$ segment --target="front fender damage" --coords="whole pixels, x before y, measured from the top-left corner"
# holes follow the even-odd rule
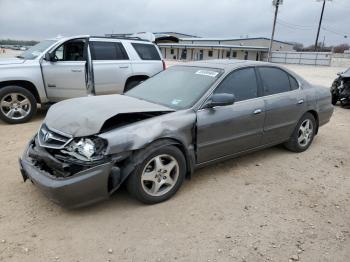
[[[131,152],[131,156],[121,163],[119,163],[121,171],[121,177],[119,185],[125,180],[142,161],[143,159],[142,155],[138,153],[140,150],[152,145],[159,146],[174,144],[181,148],[187,161],[189,175],[193,172],[195,161],[195,150],[194,146],[195,138],[195,128],[196,114],[191,110],[179,111],[167,114],[154,118],[148,119],[146,122],[142,121],[123,127],[100,134],[98,136],[108,141],[108,145],[105,154],[110,155],[115,155],[124,152]],[[112,189],[113,193],[119,186]]]

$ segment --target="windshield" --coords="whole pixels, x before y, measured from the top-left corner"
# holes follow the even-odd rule
[[[156,75],[127,92],[126,95],[162,105],[176,109],[184,109],[193,106],[200,98],[219,77],[223,71],[219,69],[182,66],[174,66]]]
[[[36,58],[41,54],[48,48],[52,45],[58,41],[55,40],[45,40],[33,46],[18,56],[18,58],[27,59],[31,60]]]

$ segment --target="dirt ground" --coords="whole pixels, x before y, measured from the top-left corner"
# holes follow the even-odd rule
[[[0,48],[0,58],[3,59],[9,58],[13,58],[22,53],[24,51],[18,50],[14,50],[6,48]]]
[[[10,126],[0,122],[0,261],[81,261],[266,261],[350,261],[350,127],[350,110],[337,107],[330,123],[321,128],[310,149],[303,153],[298,154],[287,151],[282,147],[271,148],[196,171],[192,180],[185,182],[179,192],[169,201],[151,206],[141,204],[130,197],[124,189],[120,190],[109,200],[86,208],[71,211],[63,209],[47,200],[30,182],[23,183],[18,167],[17,159],[29,138],[36,132],[44,116],[43,111],[30,123]],[[340,68],[301,66],[288,66],[313,83],[329,86]]]

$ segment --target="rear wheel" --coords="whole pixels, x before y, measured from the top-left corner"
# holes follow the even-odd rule
[[[140,165],[138,165],[128,179],[127,184],[128,191],[135,197],[142,202],[149,204],[155,204],[167,200],[175,194],[183,182],[186,172],[186,164],[185,159],[181,151],[176,146],[166,146],[155,149],[151,149],[141,153],[144,155],[143,160]]]
[[[125,87],[124,92],[126,92],[130,90],[141,83],[143,81],[141,80],[131,80],[129,81],[128,81]]]
[[[312,142],[315,135],[316,129],[316,122],[314,116],[310,113],[306,113],[299,121],[289,141],[285,143],[285,147],[291,151],[296,152],[302,152],[308,149]]]
[[[0,118],[4,121],[10,124],[14,124],[23,123],[29,121],[33,116],[36,112],[37,108],[37,103],[35,98],[32,93],[25,89],[19,86],[8,86],[0,89]]]

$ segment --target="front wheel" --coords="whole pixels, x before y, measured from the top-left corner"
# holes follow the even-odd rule
[[[134,171],[129,177],[127,181],[127,187],[129,192],[140,201],[147,204],[155,204],[166,200],[170,198],[175,194],[182,184],[186,173],[186,164],[185,159],[181,151],[176,146],[165,146],[154,149],[146,149],[142,153],[143,157],[143,161],[136,167]]]
[[[0,118],[4,121],[10,124],[16,124],[23,123],[29,121],[36,112],[37,108],[37,103],[35,97],[29,91],[22,87],[18,86],[8,86],[0,89]]]
[[[290,140],[285,143],[285,147],[291,151],[296,152],[302,152],[308,149],[312,142],[314,138],[316,130],[316,122],[314,116],[310,113],[306,113],[299,121],[290,139]]]

